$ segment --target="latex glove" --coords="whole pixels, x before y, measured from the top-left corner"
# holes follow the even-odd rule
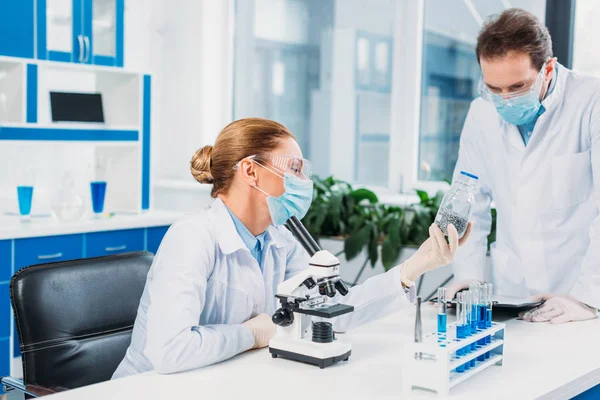
[[[531,322],[549,322],[555,324],[564,323],[574,321],[581,321],[595,318],[597,314],[597,310],[592,308],[570,296],[564,295],[543,294],[532,297],[534,301],[544,301],[544,303],[538,307],[528,311],[519,313],[519,319]]]
[[[448,225],[448,230],[449,236],[447,241],[443,233],[435,223],[430,226],[429,231],[430,237],[422,244],[414,255],[402,264],[401,278],[403,283],[407,286],[411,286],[418,277],[427,272],[453,262],[457,249],[467,241],[472,229],[472,223],[469,222],[467,229],[462,239],[459,240],[456,228],[452,225]]]
[[[255,341],[253,349],[262,348],[268,346],[270,339],[275,335],[276,331],[276,325],[272,321],[270,316],[263,313],[243,323],[242,325],[249,329],[252,333],[254,337]]]
[[[447,287],[446,294],[446,298],[451,300],[455,298],[456,293],[464,289],[468,289],[471,283],[480,282],[476,279],[465,279],[463,280],[454,281]]]

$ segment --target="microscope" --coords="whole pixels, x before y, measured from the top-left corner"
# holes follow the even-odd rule
[[[296,217],[291,217],[286,226],[311,256],[308,268],[278,285],[277,296],[282,306],[273,314],[272,319],[277,326],[276,335],[269,341],[269,349],[273,358],[281,357],[318,366],[322,369],[341,361],[347,361],[351,353],[351,345],[337,340],[331,323],[323,320],[354,312],[354,307],[342,304],[332,304],[327,302],[339,292],[343,296],[347,295],[349,290],[339,275],[339,260],[329,252],[321,249],[302,224]]]

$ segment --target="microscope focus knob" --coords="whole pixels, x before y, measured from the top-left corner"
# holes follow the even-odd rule
[[[279,308],[273,315],[272,318],[272,322],[277,325],[284,327],[286,327],[292,324],[294,320],[294,315],[292,311],[288,309],[283,308]]]

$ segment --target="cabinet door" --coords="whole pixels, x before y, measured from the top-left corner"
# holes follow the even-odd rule
[[[0,0],[0,55],[7,56],[30,58],[34,58],[34,0]]]
[[[83,236],[79,234],[74,235],[67,235],[21,239],[15,240],[14,269],[15,272],[24,267],[39,264],[77,259],[81,258],[83,254]]]
[[[97,257],[122,253],[144,250],[144,229],[131,229],[129,230],[113,231],[90,233],[86,235],[86,257]]]
[[[124,0],[84,0],[84,34],[87,47],[84,62],[97,65],[112,66],[123,66]]]
[[[84,62],[86,43],[83,33],[83,0],[37,0],[37,40],[38,38],[37,46],[38,58],[56,61],[71,62]]]
[[[147,229],[147,246],[146,250],[151,253],[156,254],[160,246],[162,240],[169,228],[169,226],[164,226],[162,227],[155,227]]]

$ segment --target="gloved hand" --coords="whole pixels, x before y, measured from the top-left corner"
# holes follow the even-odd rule
[[[544,301],[544,303],[538,307],[528,311],[519,313],[519,319],[531,322],[549,322],[555,324],[564,323],[574,321],[581,321],[595,318],[597,314],[597,310],[592,308],[570,296],[564,295],[543,294],[532,297],[534,301]]]
[[[270,339],[275,335],[276,331],[276,325],[272,321],[270,316],[263,313],[243,323],[242,325],[248,328],[252,333],[254,337],[255,341],[253,348],[254,349],[262,348],[268,346]]]
[[[454,281],[447,287],[446,294],[447,299],[454,299],[456,293],[464,289],[468,289],[471,283],[474,283],[479,281],[476,279],[464,279],[462,280]]]
[[[472,229],[472,223],[469,222],[467,229],[462,239],[459,240],[456,228],[452,225],[448,225],[449,240],[447,241],[443,233],[435,223],[430,226],[429,231],[430,237],[422,244],[414,255],[402,264],[401,278],[403,283],[408,286],[412,285],[419,276],[429,271],[453,262],[457,249],[467,241]]]

